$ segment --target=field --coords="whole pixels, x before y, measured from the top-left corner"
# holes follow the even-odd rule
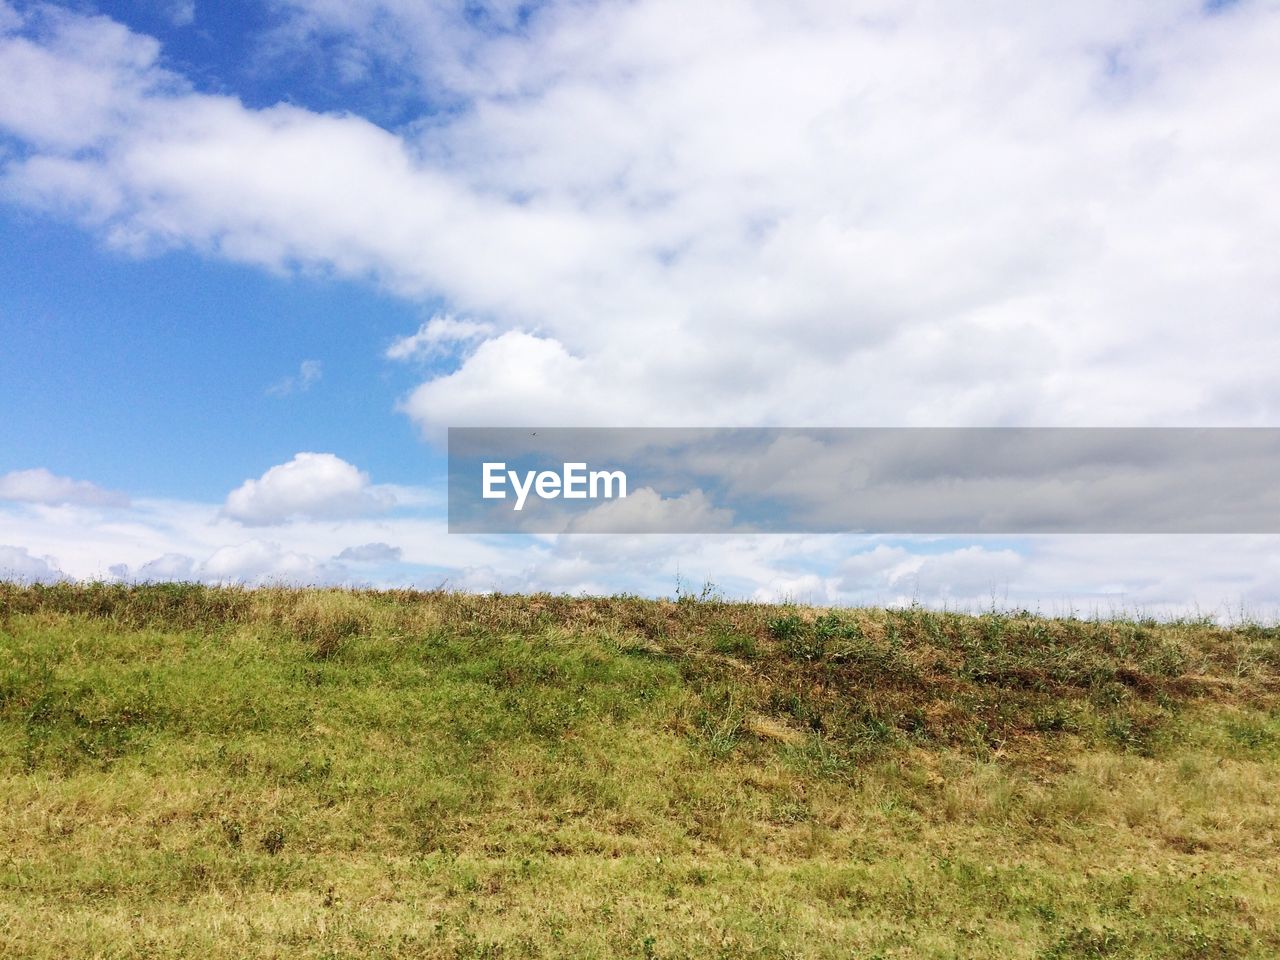
[[[484,957],[1276,958],[1280,948],[1280,630],[1202,622],[1094,621],[997,612],[976,616],[918,610],[825,610],[685,598],[679,601],[115,585],[0,586],[0,955],[7,958]]]

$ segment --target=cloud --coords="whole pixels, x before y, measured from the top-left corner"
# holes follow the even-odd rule
[[[56,475],[43,468],[11,471],[0,476],[0,500],[6,500],[51,505],[72,504],[76,505],[110,507],[121,507],[129,505],[129,499],[125,494],[104,489],[90,482]]]
[[[66,575],[57,567],[56,562],[52,557],[40,557],[32,555],[26,548],[0,544],[0,580],[9,580],[26,583],[49,583],[67,579]]]
[[[196,13],[196,6],[194,0],[170,0],[167,9],[167,15],[171,23],[177,27],[189,26],[195,21]]]
[[[270,0],[280,22],[271,35],[278,55],[284,56],[321,45],[331,50],[340,65],[377,63],[390,73],[398,68],[419,77],[437,97],[451,103],[473,86],[468,63],[483,52],[483,46],[496,39],[516,37],[536,7],[522,0],[472,0],[466,3],[405,0],[352,0],[338,4],[327,0]],[[366,78],[360,70],[345,75],[350,83]]]
[[[343,549],[335,559],[342,561],[348,561],[358,563],[394,563],[401,560],[403,553],[402,549],[382,542],[373,542]]]
[[[1011,549],[994,549],[973,545],[943,552],[921,554],[902,547],[892,547],[882,544],[869,551],[851,557],[841,565],[841,577],[834,582],[844,595],[883,599],[889,595],[898,599],[928,597],[933,603],[958,600],[972,604],[1004,597],[1010,587],[1024,577],[1027,571],[1027,558]]]
[[[395,340],[385,351],[385,356],[392,360],[428,360],[451,354],[468,345],[484,339],[493,332],[493,325],[473,320],[456,318],[448,314],[438,314],[422,325],[415,333]]]
[[[302,551],[287,549],[277,542],[254,539],[219,547],[201,562],[186,554],[170,552],[141,564],[135,569],[123,564],[112,566],[111,573],[127,582],[146,583],[178,581],[255,586],[268,585],[340,585],[353,581],[343,564],[323,560]]]
[[[341,585],[355,582],[343,564],[318,558],[303,551],[286,548],[277,542],[253,539],[219,547],[201,562],[183,553],[168,553],[142,564],[135,570],[123,565],[113,569],[113,573],[126,581],[143,583],[173,581],[255,586],[280,584],[304,586]]]
[[[267,388],[266,393],[271,396],[281,397],[296,393],[305,392],[321,379],[323,374],[323,366],[320,360],[305,360],[301,363],[297,374],[286,377]]]
[[[178,553],[167,553],[162,556],[142,564],[136,572],[132,572],[126,567],[123,573],[125,578],[141,582],[183,581],[196,580],[196,563],[191,557]]]
[[[118,247],[140,252],[181,246],[278,270],[300,266],[378,282],[404,297],[444,304],[442,316],[483,317],[493,330],[467,339],[459,367],[434,373],[401,407],[430,434],[464,423],[767,424],[1207,424],[1272,422],[1280,396],[1268,359],[1280,350],[1273,314],[1280,278],[1262,254],[1280,241],[1280,195],[1269,188],[1280,122],[1280,8],[1248,2],[1206,16],[1199,3],[992,4],[976,9],[926,3],[708,4],[694,15],[680,2],[468,6],[308,0],[280,5],[291,17],[280,43],[332,40],[347,54],[405,74],[440,111],[392,132],[353,114],[326,114],[289,104],[254,109],[231,97],[202,94],[161,63],[159,45],[106,19],[58,14],[0,41],[0,125],[24,145],[4,162],[3,191],[11,200],[78,220]],[[399,349],[434,349],[434,333]]]
[[[458,371],[423,383],[406,398],[401,408],[420,424],[429,437],[446,425],[517,424],[572,423],[605,414],[613,407],[605,390],[582,390],[581,360],[570,355],[558,341],[521,332],[508,332],[483,342]]]
[[[372,484],[367,474],[333,454],[302,452],[287,463],[272,467],[257,479],[249,479],[228,495],[223,510],[224,515],[245,525],[264,525],[279,524],[295,518],[324,519],[351,517],[384,511],[395,505],[395,496],[385,489]]]
[[[363,583],[383,587],[449,587],[480,590],[616,593],[671,596],[678,581],[695,590],[709,581],[726,597],[847,604],[921,604],[955,609],[1028,608],[1063,614],[1211,614],[1230,620],[1245,616],[1280,621],[1280,537],[1264,535],[1045,536],[1012,538],[898,538],[843,535],[580,535],[496,537],[449,534],[443,515],[407,516],[397,513],[344,518],[297,519],[270,529],[270,536],[246,538],[244,526],[221,516],[218,504],[143,499],[121,512],[0,506],[0,527],[11,545],[6,564],[19,575],[99,580],[108,572],[123,580],[194,580],[202,582],[325,584]],[[401,551],[399,559],[361,561],[379,543]]]
[[[774,579],[767,585],[758,586],[753,592],[751,599],[756,602],[765,603],[797,603],[811,605],[839,605],[841,595],[837,583],[833,578],[811,573],[806,573],[793,576],[782,576]]]
[[[153,71],[161,47],[155,39],[137,34],[109,18],[79,16],[49,5],[31,9],[28,24],[0,25],[8,35],[0,37],[0,89],[0,124],[38,149],[55,151],[106,146],[130,120],[129,104],[153,96],[177,92],[186,87],[178,76]],[[21,26],[31,27],[34,38],[14,35],[11,31]]]
[[[218,549],[198,567],[198,575],[202,580],[219,583],[240,583],[257,585],[275,583],[314,585],[340,584],[350,579],[347,570],[343,567],[306,554],[289,550],[272,541],[253,540]]]
[[[731,510],[716,507],[702,490],[695,489],[675,497],[663,497],[649,486],[632,491],[627,497],[602,502],[583,513],[572,517],[568,524],[569,533],[607,532],[612,533],[659,533],[691,530],[706,531],[728,531],[734,522]]]
[[[1252,1],[1204,16],[1200,2],[953,5],[919,2],[688,5],[671,0],[523,5],[297,0],[279,40],[326,50],[336,38],[351,83],[397,68],[438,111],[397,129],[295,103],[261,107],[203,92],[164,63],[160,44],[104,17],[0,4],[0,126],[12,147],[0,159],[0,192],[8,201],[79,223],[114,248],[142,255],[175,247],[274,270],[303,269],[369,281],[453,317],[483,317],[488,329],[422,328],[400,347],[405,358],[448,348],[458,364],[428,372],[401,408],[431,436],[448,424],[1270,424],[1280,412],[1275,314],[1280,278],[1268,253],[1280,244],[1280,194],[1271,188],[1280,140],[1280,7]],[[922,603],[1006,583],[1009,596],[1162,605],[1280,602],[1274,538],[1045,538],[967,555],[926,542],[887,545],[886,568],[841,566],[879,542],[839,537],[569,537],[507,541],[447,537],[441,521],[383,516],[377,489],[348,463],[337,484],[252,480],[218,505],[134,503],[126,526],[78,511],[1,509],[7,537],[84,578],[117,563],[166,570],[212,576],[316,576],[350,543],[402,543],[407,577],[446,574],[457,584],[669,592],[674,574],[723,582],[731,596],[788,589],[841,602],[908,595],[919,579]],[[245,547],[240,523],[292,522]],[[966,581],[948,562],[981,572]]]

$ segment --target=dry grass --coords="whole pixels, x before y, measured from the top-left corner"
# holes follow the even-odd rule
[[[0,587],[0,955],[20,957],[589,957],[1271,957],[1280,954],[1279,639],[1266,628],[878,610],[835,611],[714,602],[161,587]]]

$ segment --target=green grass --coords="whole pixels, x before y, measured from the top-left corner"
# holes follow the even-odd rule
[[[281,590],[244,591],[185,585],[0,587],[0,957],[938,957],[1274,957],[1280,954],[1280,634],[1273,628],[938,613],[919,609],[835,611],[719,602]]]

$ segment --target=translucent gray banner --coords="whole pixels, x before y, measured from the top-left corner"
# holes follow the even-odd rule
[[[451,428],[449,432],[449,531],[471,533],[826,533],[967,534],[1100,533],[1280,533],[1280,428]]]

